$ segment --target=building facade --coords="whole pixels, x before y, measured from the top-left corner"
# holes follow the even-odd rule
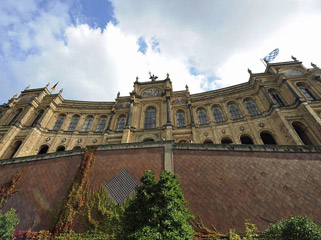
[[[97,145],[169,140],[179,143],[184,142],[215,144],[254,144],[261,145],[265,144],[290,145],[321,145],[321,71],[316,65],[312,64],[312,68],[306,68],[300,61],[295,61],[268,64],[264,72],[254,74],[249,70],[250,77],[248,82],[225,88],[196,94],[190,94],[188,87],[181,91],[174,91],[168,73],[165,80],[140,82],[137,77],[132,91],[129,96],[122,96],[118,94],[114,102],[92,102],[67,100],[63,99],[61,90],[58,94],[50,94],[48,87],[36,89],[25,89],[19,96],[15,96],[6,103],[0,106],[0,159],[19,157],[83,148],[88,145]]]

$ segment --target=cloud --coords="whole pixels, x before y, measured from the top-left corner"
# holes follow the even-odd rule
[[[0,9],[0,72],[0,84],[8,91],[0,97],[0,102],[5,101],[28,84],[33,88],[45,86],[49,82],[53,84],[59,81],[58,89],[64,88],[63,96],[68,99],[112,101],[119,90],[122,95],[128,95],[137,75],[143,81],[149,81],[149,71],[163,79],[169,72],[173,83],[174,90],[183,90],[187,83],[192,93],[228,86],[247,81],[249,77],[247,68],[259,73],[265,69],[259,59],[277,47],[281,50],[275,61],[288,61],[293,54],[307,65],[312,61],[321,66],[320,47],[318,43],[321,20],[321,4],[318,0],[301,1],[297,0],[271,1],[231,1],[226,2],[205,0],[200,2],[190,0],[180,1],[113,1],[109,10],[114,9],[113,13],[107,13],[114,18],[103,29],[85,22],[93,15],[87,17],[70,2],[51,1],[47,3],[35,0],[27,0],[19,6],[11,1],[6,0]],[[74,21],[80,17],[82,21]]]

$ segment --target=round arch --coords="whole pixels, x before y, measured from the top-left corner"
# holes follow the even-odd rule
[[[187,143],[191,142],[187,139],[181,139],[176,142],[178,143]]]
[[[240,136],[241,145],[242,144],[248,144],[252,145],[254,144],[253,140],[251,136],[247,134],[244,134]]]
[[[56,148],[56,152],[61,152],[66,150],[66,147],[63,145],[61,145]]]
[[[145,134],[139,138],[138,141],[139,142],[144,142],[145,139],[153,139],[154,141],[158,141],[158,139],[155,135],[151,134]]]
[[[74,146],[72,150],[78,150],[82,149],[82,147],[78,145],[76,146]]]
[[[276,138],[274,134],[271,133],[273,132],[266,130],[264,130],[260,132],[260,136],[262,141],[264,145],[277,145],[277,143]]]
[[[6,159],[7,158],[13,158],[18,151],[22,143],[22,140],[18,140],[13,143],[15,144],[13,144],[8,148],[4,158]]]
[[[37,155],[44,154],[48,152],[49,148],[50,147],[46,144],[44,144],[40,146],[39,150]]]
[[[224,136],[221,140],[221,144],[233,144],[233,142],[231,138],[226,136]]]
[[[208,138],[204,140],[203,143],[204,144],[214,144],[213,140]]]
[[[293,121],[295,122],[292,122],[292,126],[299,137],[304,145],[314,145],[314,139],[311,134],[311,133],[306,125],[301,122],[297,121]]]

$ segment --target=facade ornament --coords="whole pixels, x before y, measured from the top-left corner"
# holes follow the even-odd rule
[[[17,93],[11,98],[16,98],[18,94]]]
[[[225,134],[226,132],[226,130],[224,129],[222,129],[222,133]]]
[[[24,89],[27,90],[30,88],[30,85],[29,85]]]
[[[240,129],[242,131],[246,130],[245,129],[245,127],[244,126],[240,126],[239,130]]]
[[[60,141],[63,142],[67,141],[66,140],[66,138],[64,138]]]
[[[290,57],[295,61],[298,62],[298,59],[293,56]]]
[[[204,135],[207,136],[208,136],[208,132],[204,132]]]
[[[117,96],[118,99],[120,96],[120,91],[118,91]]]
[[[93,139],[93,143],[97,143],[97,139]]]
[[[135,83],[138,83],[139,79],[139,77],[137,75]]]
[[[252,71],[248,68],[248,72],[251,76],[252,75]]]
[[[186,91],[189,91],[189,88],[187,84],[186,83],[185,89],[186,87]]]
[[[266,125],[263,123],[259,123],[258,126],[262,128]]]
[[[78,139],[77,142],[80,143],[82,142],[82,139]]]
[[[166,79],[171,79],[169,77],[169,73],[166,74]]]
[[[315,69],[319,69],[317,65],[311,62],[311,66]]]
[[[149,73],[150,77],[149,79],[153,80],[151,81],[156,81],[156,80],[158,77],[153,74],[152,76],[150,71]]]
[[[59,92],[59,94],[62,94],[63,90],[63,87]]]
[[[48,82],[46,86],[46,88],[48,88],[50,84],[50,82]]]
[[[48,137],[46,138],[46,142],[50,141],[51,139],[52,138]]]

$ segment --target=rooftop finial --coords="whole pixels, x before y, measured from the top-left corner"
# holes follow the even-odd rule
[[[252,71],[248,68],[248,72],[251,76],[252,75]]]
[[[293,56],[290,57],[295,61],[298,62],[298,59]]]
[[[27,90],[30,88],[30,85],[29,85],[24,89]]]
[[[118,99],[120,96],[120,91],[118,91],[117,96]]]
[[[317,65],[311,62],[311,66],[315,69],[319,69]]]
[[[152,76],[150,71],[149,73],[150,77],[149,79],[153,80],[151,81],[156,81],[156,80],[158,77],[153,74]]]
[[[169,77],[169,73],[166,74],[166,79],[171,79]]]
[[[59,92],[59,94],[62,94],[63,90],[63,87]]]
[[[186,87],[186,91],[189,91],[189,88],[187,84],[186,83],[185,89]]]
[[[139,80],[139,77],[137,75],[135,83],[136,82],[140,81]]]
[[[17,93],[11,98],[16,98],[18,94]]]
[[[48,85],[47,83],[46,87],[47,89],[50,84],[50,82],[48,82]]]

